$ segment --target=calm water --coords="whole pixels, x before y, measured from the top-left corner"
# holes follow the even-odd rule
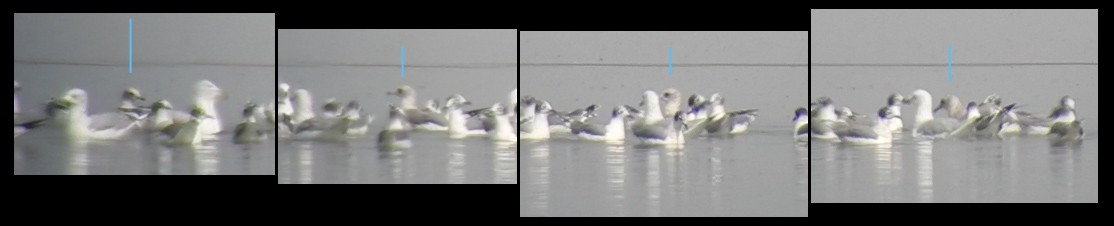
[[[732,138],[704,138],[688,140],[682,150],[636,147],[636,141],[628,141],[623,144],[608,144],[560,138],[547,141],[521,144],[525,158],[521,161],[523,182],[520,188],[520,216],[807,216],[807,146],[794,144],[787,130],[755,129],[744,135]]]
[[[328,142],[280,140],[278,144],[278,159],[279,183],[414,183],[433,184],[456,183],[483,184],[516,184],[518,178],[516,145],[495,143],[483,137],[450,140],[446,132],[417,132],[412,135],[413,148],[397,151],[381,151],[377,149],[375,136],[387,123],[387,104],[398,104],[398,97],[385,95],[404,83],[415,88],[420,105],[424,105],[426,99],[435,98],[441,100],[458,92],[474,104],[466,109],[490,106],[499,101],[505,101],[509,93],[517,85],[514,66],[504,67],[464,69],[428,68],[407,68],[406,77],[401,78],[397,67],[339,67],[329,66],[279,67],[280,80],[289,83],[293,89],[306,89],[312,93],[315,113],[319,114],[326,98],[336,98],[343,103],[354,99],[376,117],[367,135],[344,142]]]
[[[915,89],[927,89],[937,101],[945,95],[956,95],[964,101],[980,101],[987,95],[997,93],[1005,103],[1027,104],[1022,110],[1046,115],[1064,94],[1076,98],[1077,118],[1085,119],[1083,128],[1089,137],[1078,147],[1052,147],[1044,137],[1019,137],[1003,140],[966,141],[962,140],[914,141],[904,134],[889,148],[848,147],[822,142],[813,142],[811,149],[811,194],[813,202],[1097,202],[1098,173],[1098,109],[1097,66],[1086,66],[957,67],[954,83],[946,83],[946,68],[922,67],[818,67],[813,69],[811,99],[829,95],[837,106],[848,106],[859,112],[869,112],[882,106],[889,93],[897,92],[907,95]],[[902,107],[903,116],[911,117],[913,109],[909,104]],[[906,121],[906,128],[911,128],[911,122]]]
[[[149,101],[166,99],[176,106],[188,106],[192,103],[193,84],[202,79],[209,79],[224,90],[229,97],[227,101],[218,102],[217,107],[225,132],[219,135],[219,140],[209,141],[195,147],[168,148],[143,138],[106,142],[72,142],[59,137],[57,131],[49,127],[27,133],[14,140],[14,174],[242,174],[275,175],[275,145],[273,140],[256,146],[242,146],[231,143],[231,131],[241,120],[240,114],[246,101],[265,102],[274,98],[274,67],[206,66],[178,65],[137,67],[134,74],[127,74],[127,67],[109,66],[34,64],[17,64],[15,66],[15,78],[24,88],[18,95],[24,112],[17,122],[43,117],[41,104],[71,88],[83,88],[89,93],[90,114],[111,111],[119,105],[119,96],[127,87],[136,87]]]
[[[518,179],[516,146],[512,144],[496,144],[484,138],[450,139],[442,132],[431,132],[427,133],[416,133],[411,137],[414,147],[403,150],[378,150],[373,134],[345,142],[279,141],[279,183],[286,184],[328,183],[332,184],[343,183],[452,184],[516,184]]]
[[[1092,136],[1076,147],[1052,147],[1044,137],[1019,137],[1005,140],[971,141],[955,140],[933,141],[914,141],[906,134],[891,147],[852,147],[824,142],[813,142],[810,153],[811,171],[811,196],[813,202],[1097,202],[1098,188],[1097,135]]]

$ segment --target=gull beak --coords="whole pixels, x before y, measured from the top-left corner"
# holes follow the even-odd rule
[[[136,100],[137,99],[141,101],[146,101],[146,98],[145,98],[141,96],[136,96]]]
[[[935,113],[939,111],[939,110],[944,108],[944,106],[945,105],[941,104],[939,105],[937,106],[939,107],[934,108],[933,113]]]
[[[229,96],[223,90],[219,90],[218,93],[218,98],[221,100],[227,100]]]

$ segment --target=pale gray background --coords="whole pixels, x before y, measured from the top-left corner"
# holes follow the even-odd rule
[[[723,63],[727,64],[760,63],[788,63],[803,64],[807,63],[808,45],[803,45],[808,39],[802,32],[655,32],[651,31],[639,32],[558,32],[530,31],[521,33],[522,64],[551,63],[592,63],[615,64],[667,64],[668,48],[673,48],[674,65],[700,63]]]
[[[953,45],[953,59],[957,62],[1097,62],[1098,50],[1098,23],[1096,10],[811,10],[811,63],[947,63],[947,45]]]
[[[513,66],[517,61],[517,31],[508,29],[496,30],[294,30],[284,29],[279,31],[282,45],[279,49],[279,64],[284,66],[297,65],[348,65],[352,64],[369,65],[398,65],[400,61],[400,46],[406,46],[406,62],[407,66],[432,65],[470,66],[496,64],[503,66]]]
[[[275,53],[275,14],[14,14],[14,59],[18,62],[36,62],[128,65],[128,17],[133,18],[133,53],[136,64],[152,63],[171,64],[223,64],[274,65]]]

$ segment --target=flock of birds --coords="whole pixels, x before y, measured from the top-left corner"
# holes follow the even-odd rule
[[[384,128],[376,135],[378,147],[388,149],[403,149],[412,147],[408,134],[413,131],[440,131],[447,132],[449,137],[455,139],[470,137],[487,137],[495,142],[508,143],[518,142],[516,130],[509,120],[517,114],[514,110],[518,104],[517,89],[511,90],[506,102],[500,102],[487,107],[465,111],[464,107],[473,103],[458,93],[446,98],[443,105],[436,99],[426,100],[426,107],[418,107],[417,92],[409,86],[403,85],[386,94],[400,97],[399,103],[388,105],[388,121]],[[363,110],[355,99],[343,106],[333,98],[325,100],[325,104],[321,106],[322,114],[315,114],[313,102],[310,92],[304,89],[298,89],[291,92],[289,84],[280,82],[278,86],[277,123],[278,136],[284,139],[297,140],[340,141],[360,138],[367,135],[368,128],[375,119],[374,115]]]
[[[1062,97],[1059,103],[1047,117],[1016,110],[1021,106],[1014,104],[1001,106],[1002,100],[998,95],[989,95],[981,103],[971,102],[964,105],[957,96],[948,96],[939,100],[937,107],[933,108],[933,99],[930,93],[924,90],[916,90],[910,95],[891,94],[886,100],[886,104],[873,115],[861,115],[846,107],[836,108],[833,101],[827,97],[822,97],[810,105],[808,111],[804,107],[796,109],[795,124],[795,139],[800,142],[815,140],[838,142],[851,145],[882,145],[891,144],[895,133],[904,133],[905,129],[901,115],[901,105],[912,105],[914,112],[911,131],[914,138],[923,139],[1000,139],[1004,137],[1025,135],[1048,136],[1054,145],[1076,144],[1082,140],[1085,135],[1080,124],[1082,120],[1075,117],[1075,101],[1069,96]],[[942,117],[933,116],[938,111],[945,111]]]
[[[377,135],[378,146],[386,148],[410,148],[409,131],[445,131],[450,138],[485,137],[498,142],[536,141],[565,136],[583,140],[622,143],[630,133],[643,145],[683,146],[686,136],[724,136],[743,133],[756,118],[758,109],[726,111],[723,97],[717,93],[707,98],[694,93],[687,100],[687,107],[682,108],[681,92],[672,88],[657,92],[648,90],[643,93],[638,108],[627,105],[616,106],[603,124],[590,121],[600,107],[596,104],[566,112],[556,111],[548,101],[529,96],[519,99],[517,89],[511,91],[506,101],[478,109],[464,110],[472,103],[459,94],[447,97],[442,106],[437,99],[427,99],[425,107],[418,107],[417,94],[413,88],[404,85],[386,94],[399,97],[399,103],[388,105],[388,123]],[[808,108],[796,108],[794,137],[799,143],[814,140],[838,142],[853,145],[892,144],[895,134],[910,131],[915,139],[981,139],[1025,135],[1047,136],[1057,145],[1078,143],[1086,136],[1075,114],[1074,99],[1065,95],[1047,117],[1018,110],[1018,104],[1001,106],[1002,98],[992,94],[979,103],[970,101],[965,107],[956,95],[942,98],[934,109],[931,93],[916,89],[911,95],[891,94],[876,114],[860,115],[847,107],[836,107],[829,97],[821,97]],[[114,111],[88,115],[88,94],[82,89],[71,89],[45,103],[44,118],[20,122],[19,82],[15,81],[15,138],[42,126],[52,126],[69,138],[85,140],[119,140],[145,135],[167,145],[194,145],[206,140],[213,140],[222,129],[215,103],[228,97],[211,81],[203,80],[195,83],[194,102],[189,112],[178,111],[165,99],[143,106],[145,99],[136,88],[128,88],[121,94],[119,107]],[[316,115],[310,92],[302,88],[291,92],[289,84],[279,83],[278,98],[264,107],[249,100],[242,113],[243,120],[234,130],[233,142],[238,144],[255,143],[268,139],[267,134],[274,132],[281,138],[296,140],[346,140],[365,136],[376,116],[364,111],[355,100],[342,106],[334,99],[325,100],[321,115]],[[906,130],[901,105],[913,105],[912,129]],[[509,121],[518,116],[518,128]],[[938,111],[945,111],[941,117],[933,116]],[[526,107],[519,110],[519,102]]]
[[[518,121],[522,140],[529,141],[547,140],[556,135],[589,141],[599,141],[611,143],[623,143],[626,139],[628,131],[639,141],[639,145],[662,146],[673,148],[682,148],[686,137],[703,135],[714,136],[725,136],[744,133],[752,122],[756,119],[758,109],[750,109],[726,112],[723,97],[717,93],[706,99],[702,95],[696,94],[689,95],[687,108],[682,109],[682,94],[673,87],[662,91],[660,97],[656,91],[645,91],[641,97],[640,108],[624,105],[614,107],[610,118],[606,118],[606,123],[598,123],[590,122],[599,106],[594,104],[582,109],[576,109],[566,112],[555,111],[549,102],[533,97],[524,97],[522,101],[525,107]]]
[[[121,105],[112,111],[89,115],[89,96],[85,90],[77,88],[69,90],[45,104],[44,117],[35,120],[20,122],[21,112],[18,96],[21,86],[15,81],[15,138],[41,127],[52,127],[63,136],[72,140],[120,140],[146,136],[162,144],[171,145],[198,145],[204,140],[217,140],[217,134],[223,131],[221,120],[217,112],[217,101],[228,99],[224,91],[208,80],[201,80],[194,85],[194,102],[189,112],[178,111],[165,99],[154,102],[146,107],[141,104],[147,99],[142,96],[138,89],[132,88],[125,89],[120,97]],[[243,111],[243,121],[237,125],[234,131],[233,142],[239,144],[257,143],[267,139],[267,133],[274,127],[255,119],[265,117],[274,110],[268,110],[249,100]]]

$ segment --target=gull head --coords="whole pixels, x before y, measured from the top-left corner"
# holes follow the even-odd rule
[[[458,108],[465,105],[469,105],[473,104],[461,95],[459,94],[455,94],[446,99],[445,105],[448,107],[453,108]]]
[[[278,92],[278,99],[282,100],[288,98],[289,96],[289,92],[290,86],[286,83],[280,83],[278,87],[277,94]]]
[[[905,100],[905,99],[901,94],[895,93],[889,96],[887,100],[887,105],[890,106],[898,105],[906,101]]]
[[[146,101],[146,99],[145,98],[141,96],[140,92],[135,88],[127,88],[122,95],[122,99],[124,100],[137,101]]]
[[[81,107],[84,108],[87,104],[88,98],[87,94],[84,90],[80,89],[71,89],[64,94],[60,97],[56,99],[55,104],[58,107],[62,109],[69,109],[77,107]]]
[[[795,110],[795,115],[793,119],[793,121],[796,121],[802,117],[807,116],[808,114],[808,110],[805,108],[801,107]]]
[[[1074,109],[1075,103],[1074,105],[1075,102],[1073,98],[1069,96],[1063,96],[1061,100],[1061,105],[1065,108],[1070,109]]]
[[[226,100],[228,97],[223,90],[216,86],[215,84],[208,80],[201,80],[195,85],[196,97],[209,100]]]
[[[393,91],[387,92],[388,95],[391,95],[401,97],[409,97],[413,95],[414,93],[414,89],[407,85],[402,85],[395,90]]]
[[[173,109],[172,105],[171,105],[167,100],[164,99],[157,101],[151,105],[152,112],[158,112],[159,110],[166,109]]]

